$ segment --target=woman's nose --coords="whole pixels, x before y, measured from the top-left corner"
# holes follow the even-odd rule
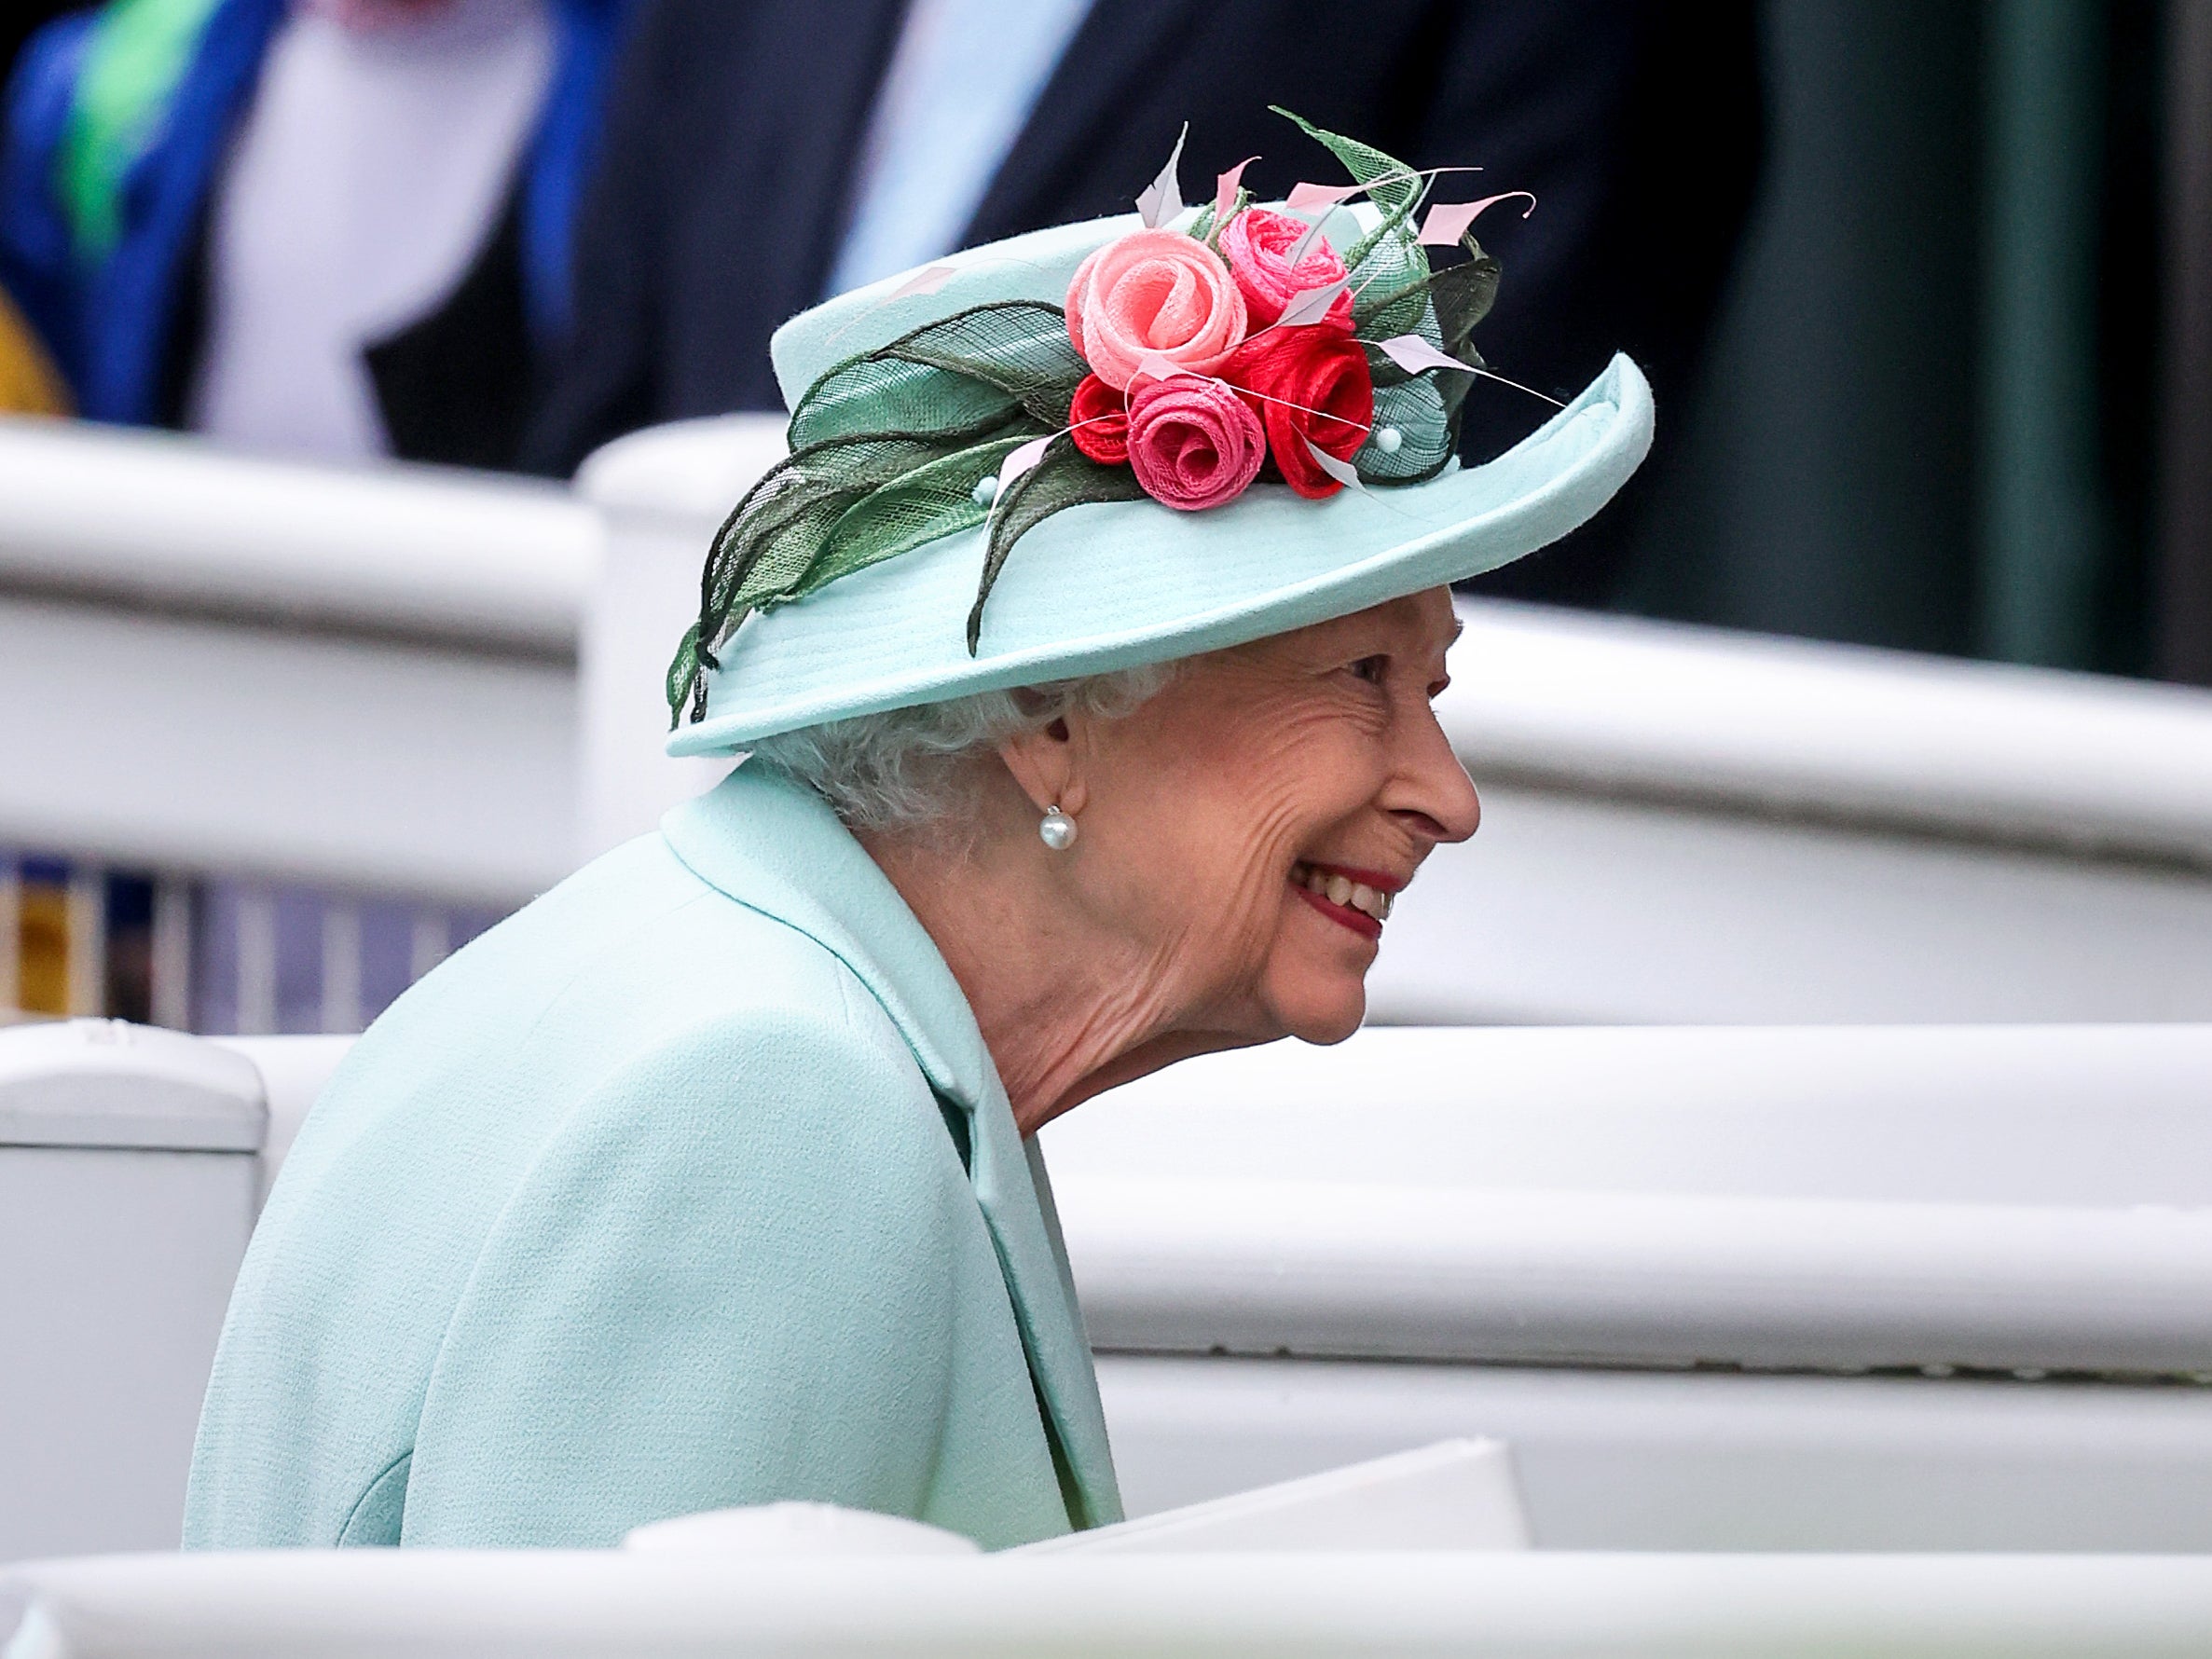
[[[1477,833],[1481,816],[1479,796],[1432,709],[1421,722],[1403,778],[1406,782],[1401,799],[1392,803],[1396,809],[1430,822],[1416,826],[1420,832],[1439,843],[1463,843]]]

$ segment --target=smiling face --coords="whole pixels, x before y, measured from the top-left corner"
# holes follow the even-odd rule
[[[1447,589],[1436,589],[1294,632],[1190,660],[1168,688],[1124,719],[1068,720],[1067,803],[1081,826],[1078,847],[1053,859],[1061,897],[1086,926],[1116,938],[1146,983],[1128,992],[1177,1029],[1251,1043],[1288,1035],[1325,1044],[1350,1035],[1366,1013],[1365,975],[1376,957],[1393,900],[1438,843],[1466,840],[1479,822],[1478,802],[1430,706],[1446,682],[1445,651],[1458,629]]]

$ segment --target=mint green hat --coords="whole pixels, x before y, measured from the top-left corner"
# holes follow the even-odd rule
[[[1130,466],[1102,466],[1070,440],[1069,397],[1087,370],[1062,314],[1073,280],[1093,253],[1145,229],[1184,231],[1217,252],[1246,199],[1229,177],[1215,206],[1178,214],[1171,168],[1138,214],[1060,226],[979,248],[826,302],[784,324],[772,340],[773,363],[792,418],[792,455],[740,502],[708,559],[701,620],[670,669],[671,755],[723,753],[805,726],[964,695],[1148,665],[1266,638],[1492,569],[1558,540],[1596,514],[1644,459],[1654,429],[1649,383],[1625,355],[1512,450],[1472,469],[1453,459],[1458,404],[1481,366],[1467,334],[1495,289],[1496,270],[1460,223],[1469,259],[1433,276],[1412,217],[1427,181],[1364,146],[1315,133],[1345,160],[1369,200],[1326,211],[1318,230],[1342,264],[1373,385],[1373,415],[1344,456],[1307,445],[1336,493],[1313,500],[1265,476],[1222,504],[1179,512],[1138,487]],[[1320,291],[1294,295],[1276,329],[1332,303]],[[1133,435],[1149,378],[1124,394]],[[1173,365],[1147,358],[1143,373],[1173,377]]]

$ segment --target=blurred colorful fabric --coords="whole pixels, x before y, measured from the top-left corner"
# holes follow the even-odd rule
[[[49,358],[15,306],[0,294],[0,413],[52,415],[68,413],[68,398]]]
[[[346,9],[268,0],[114,0],[48,25],[23,49],[8,86],[0,181],[0,273],[88,418],[129,424],[213,428],[230,438],[307,453],[363,452],[491,467],[512,465],[541,354],[570,317],[570,226],[596,145],[601,89],[626,0],[420,0]],[[287,418],[292,382],[322,389],[314,422]]]

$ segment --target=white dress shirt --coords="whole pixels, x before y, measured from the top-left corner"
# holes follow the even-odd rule
[[[1091,7],[1091,0],[913,0],[873,111],[857,175],[853,214],[825,292],[836,295],[934,259],[956,246]]]
[[[192,429],[254,450],[335,459],[372,457],[390,448],[361,350],[435,309],[467,273],[500,215],[551,81],[556,50],[544,0],[447,0],[447,4],[382,24],[363,25],[331,6],[301,5],[281,27],[265,59],[257,94],[227,161],[213,213],[208,330],[187,411]]]

